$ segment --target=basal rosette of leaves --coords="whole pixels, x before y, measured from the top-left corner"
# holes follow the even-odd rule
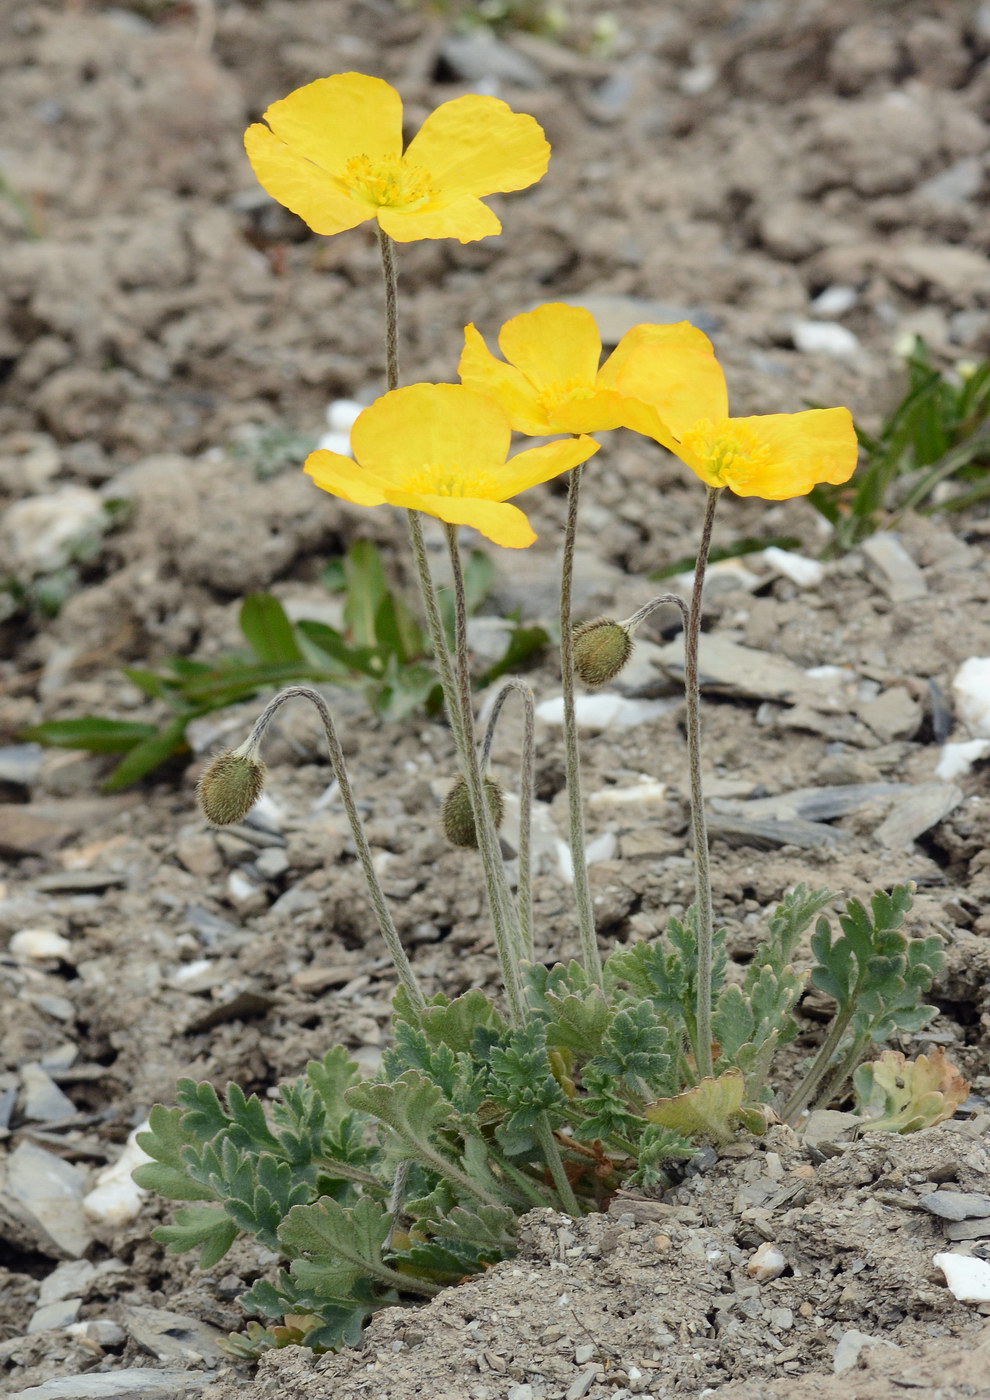
[[[215,1267],[239,1235],[251,1236],[285,1261],[275,1277],[260,1278],[240,1300],[246,1311],[262,1318],[228,1343],[233,1354],[251,1358],[269,1347],[298,1342],[319,1350],[357,1341],[368,1315],[383,1306],[425,1298],[513,1253],[518,1216],[536,1206],[561,1208],[540,1143],[538,1120],[548,1118],[581,1212],[600,1209],[619,1186],[663,1187],[705,1139],[723,1143],[768,1126],[775,1052],[799,1033],[794,1009],[808,979],[792,963],[800,938],[817,918],[812,984],[842,993],[839,1012],[852,1008],[837,1046],[841,1055],[924,1024],[935,1012],[917,1000],[941,966],[939,941],[909,938],[899,929],[912,901],[906,886],[876,897],[870,910],[852,900],[836,934],[821,913],[832,892],[798,887],[776,909],[741,984],[725,982],[725,932],[716,934],[713,1022],[719,1042],[714,1076],[698,1082],[695,1003],[697,936],[694,909],[658,940],[617,949],[605,963],[604,987],[594,985],[579,964],[524,966],[528,1020],[521,1029],[510,1026],[501,1008],[477,988],[451,1001],[440,995],[418,1010],[402,989],[395,998],[392,1041],[378,1076],[367,1080],[339,1046],[282,1088],[270,1109],[230,1083],[222,1100],[210,1085],[181,1081],[175,1108],[156,1107],[140,1143],[154,1160],[135,1171],[137,1183],[185,1205],[154,1236],[175,1252],[199,1248],[202,1268]]]

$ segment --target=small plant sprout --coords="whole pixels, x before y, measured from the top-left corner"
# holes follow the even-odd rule
[[[257,1320],[229,1344],[239,1357],[295,1341],[321,1350],[356,1341],[369,1314],[386,1305],[427,1298],[513,1252],[520,1214],[544,1206],[576,1216],[602,1208],[620,1187],[665,1188],[705,1139],[723,1145],[782,1116],[799,1127],[806,1109],[843,1095],[851,1075],[871,1127],[910,1128],[952,1111],[960,1090],[935,1063],[859,1065],[868,1046],[923,1027],[936,1011],[922,1000],[943,962],[939,941],[903,931],[913,892],[906,885],[847,906],[836,933],[826,912],[835,894],[799,884],[765,915],[752,959],[736,978],[727,976],[726,932],[714,920],[702,786],[698,645],[703,587],[718,502],[725,490],[777,500],[848,481],[856,465],[857,443],[846,408],[731,419],[724,376],[708,339],[691,324],[635,326],[603,364],[601,336],[589,311],[551,303],[507,321],[495,357],[473,325],[466,328],[460,384],[399,383],[398,283],[393,239],[482,238],[500,227],[479,196],[529,186],[546,168],[546,145],[536,123],[488,97],[459,98],[437,110],[403,153],[399,94],[379,80],[350,74],[313,83],[271,106],[247,146],[262,184],[322,234],[376,220],[384,278],[387,390],[353,424],[353,459],[320,449],[304,467],[317,487],[366,508],[404,508],[425,623],[421,660],[440,689],[458,765],[441,815],[443,830],[484,882],[501,990],[424,996],[376,873],[330,711],[320,690],[296,684],[273,697],[243,745],[213,760],[199,786],[206,816],[217,822],[240,819],[264,782],[259,752],[269,722],[290,698],[316,707],[373,910],[397,975],[390,1037],[380,1070],[367,1078],[338,1046],[279,1088],[269,1106],[230,1083],[222,1098],[211,1085],[181,1081],[174,1106],[153,1108],[137,1182],[185,1205],[155,1236],[175,1250],[200,1249],[203,1266],[214,1267],[241,1234],[278,1253],[283,1267],[251,1286],[241,1302]],[[661,605],[678,607],[684,630],[684,674],[695,902],[658,937],[601,953],[588,884],[575,705],[576,678],[593,687],[614,679],[628,659],[637,627]],[[533,692],[509,678],[493,698],[479,744],[466,632],[472,593],[459,533],[469,525],[502,549],[526,549],[536,534],[514,497],[568,472],[568,507],[561,545],[560,632],[568,811],[575,903],[571,957],[544,961],[534,917],[531,823],[534,783]],[[690,600],[662,594],[625,619],[572,624],[573,573],[582,476],[606,431],[625,425],[674,452],[702,481],[700,542]],[[490,768],[507,701],[523,706],[517,865],[508,866],[496,831],[509,796]],[[835,1000],[836,1015],[820,1047],[785,1091],[774,1076],[777,1053],[799,1036],[798,1002],[808,983]],[[437,588],[424,538],[423,516],[438,520],[452,579],[449,609]],[[552,440],[509,455],[513,431]],[[419,624],[392,608],[392,629],[408,636]],[[376,628],[388,609],[381,592],[364,625]]]

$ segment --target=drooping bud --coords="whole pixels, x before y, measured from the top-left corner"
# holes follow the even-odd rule
[[[214,825],[223,826],[241,821],[261,795],[266,780],[266,767],[259,759],[238,749],[223,751],[213,759],[201,776],[197,785],[197,794],[200,805],[208,820]]]
[[[573,644],[574,666],[576,674],[587,686],[598,687],[608,683],[618,675],[631,656],[634,644],[630,630],[625,625],[608,618],[601,618],[577,626],[574,631]]]
[[[464,848],[478,848],[478,841],[475,821],[466,780],[463,776],[458,776],[447,794],[442,807],[441,822],[445,836],[453,846]],[[484,791],[496,831],[500,825],[505,811],[502,787],[495,779],[489,777],[484,779]]]

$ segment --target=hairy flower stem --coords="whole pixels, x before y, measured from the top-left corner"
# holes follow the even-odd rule
[[[708,486],[706,507],[696,563],[685,642],[684,672],[687,739],[690,779],[690,802],[695,871],[695,897],[697,916],[697,1056],[699,1077],[710,1077],[713,1072],[711,1017],[712,1013],[713,916],[708,839],[703,801],[701,758],[701,725],[698,657],[704,582],[710,548],[715,512],[722,488]]]
[[[566,1173],[558,1145],[546,1114],[541,1112],[535,1123],[534,1131],[563,1206],[568,1215],[578,1217],[583,1213]]]
[[[534,958],[533,925],[533,899],[531,841],[532,813],[535,788],[535,708],[533,690],[519,679],[510,679],[504,684],[493,704],[483,740],[481,760],[482,775],[487,773],[496,726],[503,707],[510,694],[519,693],[524,707],[524,728],[520,780],[520,808],[518,858],[519,870],[517,903],[520,939],[519,949],[521,957],[532,962]]]
[[[470,798],[489,897],[497,955],[502,973],[513,1025],[523,1025],[525,1015],[518,956],[521,936],[492,815],[484,790],[483,774],[474,740],[474,722],[467,634],[466,592],[456,526],[444,524],[453,575],[455,614],[456,689],[448,694],[448,708],[460,710],[460,724],[464,738],[461,759]]]
[[[342,751],[329,708],[320,693],[308,686],[293,686],[282,691],[271,700],[257,721],[248,740],[248,751],[253,755],[259,746],[270,723],[283,704],[294,698],[304,698],[314,705],[322,723],[331,764],[379,927],[401,982],[417,1009],[424,1009],[426,1001],[401,942],[375,869],[361,818],[355,802]]]
[[[578,739],[575,710],[574,665],[572,618],[573,572],[582,469],[580,465],[573,469],[570,476],[561,573],[560,610],[560,644],[563,702],[563,727],[566,779],[569,813],[569,835],[582,962],[591,981],[600,986],[603,979],[602,966],[596,935],[586,857]]]
[[[474,740],[466,643],[466,607],[463,596],[463,575],[460,579],[460,606],[464,612],[461,681],[454,673],[430,567],[419,514],[411,510],[407,512],[411,544],[433,650],[460,765],[468,787],[485,873],[495,939],[513,1024],[523,1024],[523,998],[513,940],[514,912],[491,814],[485,795]],[[398,388],[398,331],[397,274],[392,241],[379,226],[378,235],[385,291],[386,353],[387,390]],[[456,556],[456,534],[451,557]],[[467,687],[466,704],[462,685]]]

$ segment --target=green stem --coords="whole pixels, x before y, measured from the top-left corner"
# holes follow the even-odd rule
[[[699,1078],[711,1077],[713,1070],[711,1017],[712,1013],[713,917],[708,841],[704,808],[701,761],[701,727],[698,655],[704,583],[716,507],[722,489],[708,486],[706,507],[694,576],[688,626],[685,636],[684,683],[685,687],[687,740],[690,777],[690,803],[695,872],[695,895],[697,926],[697,1049]]]
[[[531,843],[532,813],[535,788],[535,703],[532,689],[519,679],[509,679],[499,692],[492,707],[482,745],[481,769],[483,774],[487,773],[495,729],[504,704],[510,694],[517,693],[521,696],[524,708],[524,729],[520,779],[520,790],[518,910],[520,941],[520,956],[530,961],[534,960],[533,923],[533,893]]]
[[[398,387],[399,372],[398,367],[398,324],[397,301],[397,274],[392,241],[380,226],[376,224],[383,271],[385,294],[386,346],[386,373],[387,387],[390,392]]]
[[[472,807],[489,898],[497,954],[504,981],[513,1025],[523,1025],[525,1014],[518,955],[521,939],[494,822],[484,789],[482,772],[474,739],[474,722],[468,647],[466,593],[456,525],[444,524],[453,577],[455,613],[456,692],[451,697],[451,708],[459,708],[463,737],[462,763]]]
[[[549,1169],[562,1204],[566,1212],[573,1217],[580,1217],[583,1213],[566,1173],[561,1155],[548,1118],[547,1113],[541,1113],[534,1124],[535,1134]]]
[[[815,1094],[828,1072],[834,1056],[847,1030],[853,1014],[854,1003],[851,999],[848,1009],[836,1016],[811,1065],[781,1110],[781,1117],[784,1122],[793,1126],[800,1114]]]
[[[570,476],[562,562],[560,602],[560,640],[563,704],[563,727],[566,778],[569,814],[569,835],[582,962],[591,981],[600,986],[603,979],[601,960],[597,942],[586,857],[579,752],[575,708],[572,612],[574,558],[582,469],[580,465],[573,469]]]
[[[835,1098],[860,1060],[869,1038],[869,1034],[863,1034],[855,1039],[845,1055],[828,1078],[821,1090],[815,1107],[825,1108],[831,1100]]]
[[[320,693],[307,686],[288,687],[272,699],[258,720],[244,748],[251,754],[257,749],[272,719],[283,704],[294,698],[304,698],[314,705],[322,722],[332,769],[338,784],[342,804],[350,826],[356,850],[379,927],[401,982],[417,1009],[425,1008],[426,1001],[401,942],[375,869],[361,818],[352,791],[342,751],[329,708]]]

